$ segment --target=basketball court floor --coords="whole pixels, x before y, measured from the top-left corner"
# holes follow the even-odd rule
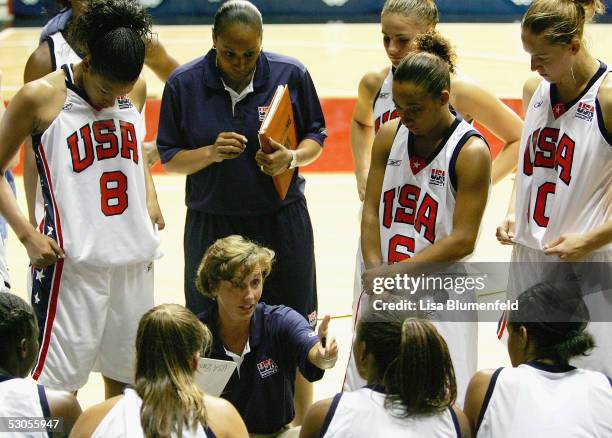
[[[332,395],[340,390],[351,341],[351,313],[356,246],[359,236],[359,204],[353,174],[340,172],[310,173],[307,167],[301,169],[307,180],[306,194],[314,230],[320,315],[331,314],[333,319],[329,329],[337,338],[341,349],[340,357],[335,369],[328,371],[322,381],[315,384],[315,400]],[[264,50],[279,52],[299,58],[309,69],[321,98],[355,97],[359,80],[366,71],[380,69],[387,65],[379,25],[330,23],[322,25],[264,25]],[[520,99],[523,81],[530,76],[529,60],[522,50],[519,24],[467,24],[441,24],[437,28],[452,41],[457,50],[459,71],[494,92],[498,97]],[[182,239],[185,213],[184,198],[184,176],[157,174],[154,178],[167,227],[161,233],[163,256],[155,265],[155,299],[157,304],[168,302],[184,304]],[[11,28],[0,33],[0,69],[3,73],[2,86],[5,100],[9,100],[22,84],[23,68],[29,54],[36,48],[40,28]],[[481,229],[481,233],[473,259],[477,261],[509,261],[511,249],[498,244],[495,238],[495,228],[504,217],[513,181],[509,178],[492,188]],[[212,46],[210,26],[161,26],[154,28],[166,48],[181,64],[206,52]],[[509,365],[504,345],[495,338],[495,322],[481,322],[479,329],[479,368]],[[15,293],[26,298],[27,253],[12,232],[6,251]],[[612,25],[591,25],[586,36],[591,51],[600,58],[609,57],[609,37],[612,33]],[[87,385],[79,392],[78,397],[84,408],[103,400],[103,388],[101,376],[93,372]],[[150,99],[160,99],[164,86],[149,69],[144,70]],[[17,176],[18,200],[25,213],[26,209],[21,177]],[[328,142],[326,148],[339,147]]]

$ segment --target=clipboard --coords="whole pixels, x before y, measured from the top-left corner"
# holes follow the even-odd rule
[[[198,369],[195,376],[197,386],[206,394],[218,397],[220,396],[236,368],[237,366],[235,362],[201,357],[200,360]]]
[[[289,89],[286,84],[278,86],[271,101],[263,121],[258,132],[258,136],[261,148],[264,153],[272,153],[275,151],[270,144],[270,138],[282,144],[288,149],[295,150],[298,145],[294,118]],[[288,169],[282,173],[272,177],[275,188],[281,200],[285,198],[294,175],[295,169]]]

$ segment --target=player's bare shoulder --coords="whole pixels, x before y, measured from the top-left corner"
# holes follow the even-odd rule
[[[30,55],[26,63],[24,71],[24,83],[26,83],[43,77],[53,71],[53,68],[51,54],[51,50],[48,41],[43,41]]]
[[[401,123],[401,118],[397,118],[384,123],[381,127],[377,133],[374,140],[373,150],[374,150],[373,154],[379,155],[388,156],[393,144],[396,135]],[[386,163],[386,157],[383,161]]]
[[[612,72],[608,71],[606,75],[602,82],[598,91],[597,98],[601,109],[601,113],[604,123],[606,129],[608,133],[612,132]]]
[[[140,112],[145,104],[147,91],[146,82],[143,76],[139,77],[134,86],[128,97],[132,102],[138,111]]]
[[[532,76],[526,80],[523,86],[522,96],[523,108],[525,112],[536,90],[540,84],[544,80],[538,76]]]
[[[20,102],[29,107],[29,111],[33,113],[37,122],[35,126],[34,133],[39,133],[45,130],[52,122],[60,112],[66,98],[66,86],[64,72],[60,70],[52,72],[41,78],[27,83],[22,87],[15,97]]]
[[[376,95],[380,89],[386,77],[389,73],[390,67],[385,67],[384,69],[377,71],[372,71],[365,74],[360,81],[359,88],[359,92],[363,97],[373,101]]]

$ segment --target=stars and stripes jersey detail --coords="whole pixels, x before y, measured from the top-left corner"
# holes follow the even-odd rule
[[[337,437],[342,438],[346,437],[359,438],[363,437],[408,438],[412,437],[461,438],[461,432],[455,412],[451,409],[446,409],[440,412],[427,415],[412,416],[404,418],[399,408],[385,408],[385,394],[381,389],[370,387],[365,387],[354,391],[339,393],[333,399],[325,419],[319,436],[327,438]]]
[[[463,146],[471,137],[476,136],[482,139],[482,135],[457,115],[453,123],[435,151],[426,159],[417,156],[414,151],[414,136],[403,124],[399,124],[388,158],[383,182],[379,207],[379,219],[382,257],[384,262],[391,264],[413,256],[438,240],[450,234],[452,230],[457,186],[457,176],[455,172],[456,160]]]
[[[51,57],[52,71],[56,71],[64,65],[77,64],[83,59],[70,45],[66,40],[62,32],[56,32],[45,39],[49,47]]]
[[[142,262],[155,258],[159,240],[148,215],[146,203],[146,193],[140,131],[140,115],[127,96],[118,98],[113,107],[101,109],[93,107],[79,88],[74,85],[72,67],[66,64],[63,68],[66,76],[66,99],[62,109],[50,126],[41,134],[32,138],[44,204],[44,217],[38,217],[39,231],[55,239],[73,262],[83,262],[97,266],[117,266]]]
[[[549,437],[585,438],[608,437],[612,436],[612,422],[610,416],[612,409],[612,383],[608,377],[601,373],[568,366],[563,367],[543,364],[539,362],[532,362],[513,368],[500,368],[494,372],[485,396],[476,428],[478,438]]]
[[[118,401],[114,405],[102,420],[92,435],[92,438],[143,438],[145,437],[141,422],[141,414],[142,400],[134,390],[129,388],[124,391],[123,397]],[[215,435],[211,429],[198,423],[196,430],[189,428],[186,424],[183,428],[181,438],[215,438]]]
[[[394,68],[390,67],[387,75],[383,81],[381,87],[375,97],[373,105],[374,129],[376,134],[381,126],[388,121],[397,118],[398,116],[395,105],[393,101],[392,89]]]
[[[564,233],[584,233],[605,223],[612,213],[612,192],[609,185],[612,180],[612,134],[606,130],[597,95],[601,85],[610,71],[609,67],[600,61],[600,67],[587,84],[583,92],[572,101],[564,104],[558,101],[556,86],[544,80],[539,85],[529,103],[524,123],[516,182],[516,223],[515,242],[541,251],[544,245],[556,239]],[[606,245],[597,251],[611,250],[612,245]]]
[[[31,380],[0,374],[0,409],[0,417],[6,419],[7,417],[26,418],[49,418],[51,414],[45,390],[43,386]],[[46,432],[39,432],[27,431],[14,432],[4,429],[1,435],[4,438],[35,438],[50,437],[52,433]]]

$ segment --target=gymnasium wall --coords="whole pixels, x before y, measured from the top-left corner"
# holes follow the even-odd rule
[[[349,138],[349,131],[352,112],[355,102],[355,98],[322,98],[321,102],[329,135],[325,143],[325,148],[321,157],[312,164],[303,169],[308,172],[353,172],[353,164]],[[149,100],[146,105],[147,141],[156,137],[159,117],[160,100]],[[476,124],[487,139],[491,148],[492,156],[495,157],[503,145],[485,129]],[[522,111],[520,99],[502,99],[505,103],[522,117]],[[152,170],[157,173],[165,172],[159,162]],[[15,169],[15,173],[22,173],[22,164]]]
[[[384,0],[253,0],[266,19],[281,16],[291,21],[318,21],[332,19],[351,21],[361,20],[365,18],[376,19]],[[461,20],[474,21],[508,21],[518,19],[532,0],[436,0],[443,20]],[[210,18],[218,8],[222,0],[139,0],[143,5],[149,8],[153,16],[157,18],[195,17]],[[13,14],[18,17],[39,15],[55,9],[53,0],[12,0]],[[612,15],[612,0],[604,0],[608,7],[608,20]]]

